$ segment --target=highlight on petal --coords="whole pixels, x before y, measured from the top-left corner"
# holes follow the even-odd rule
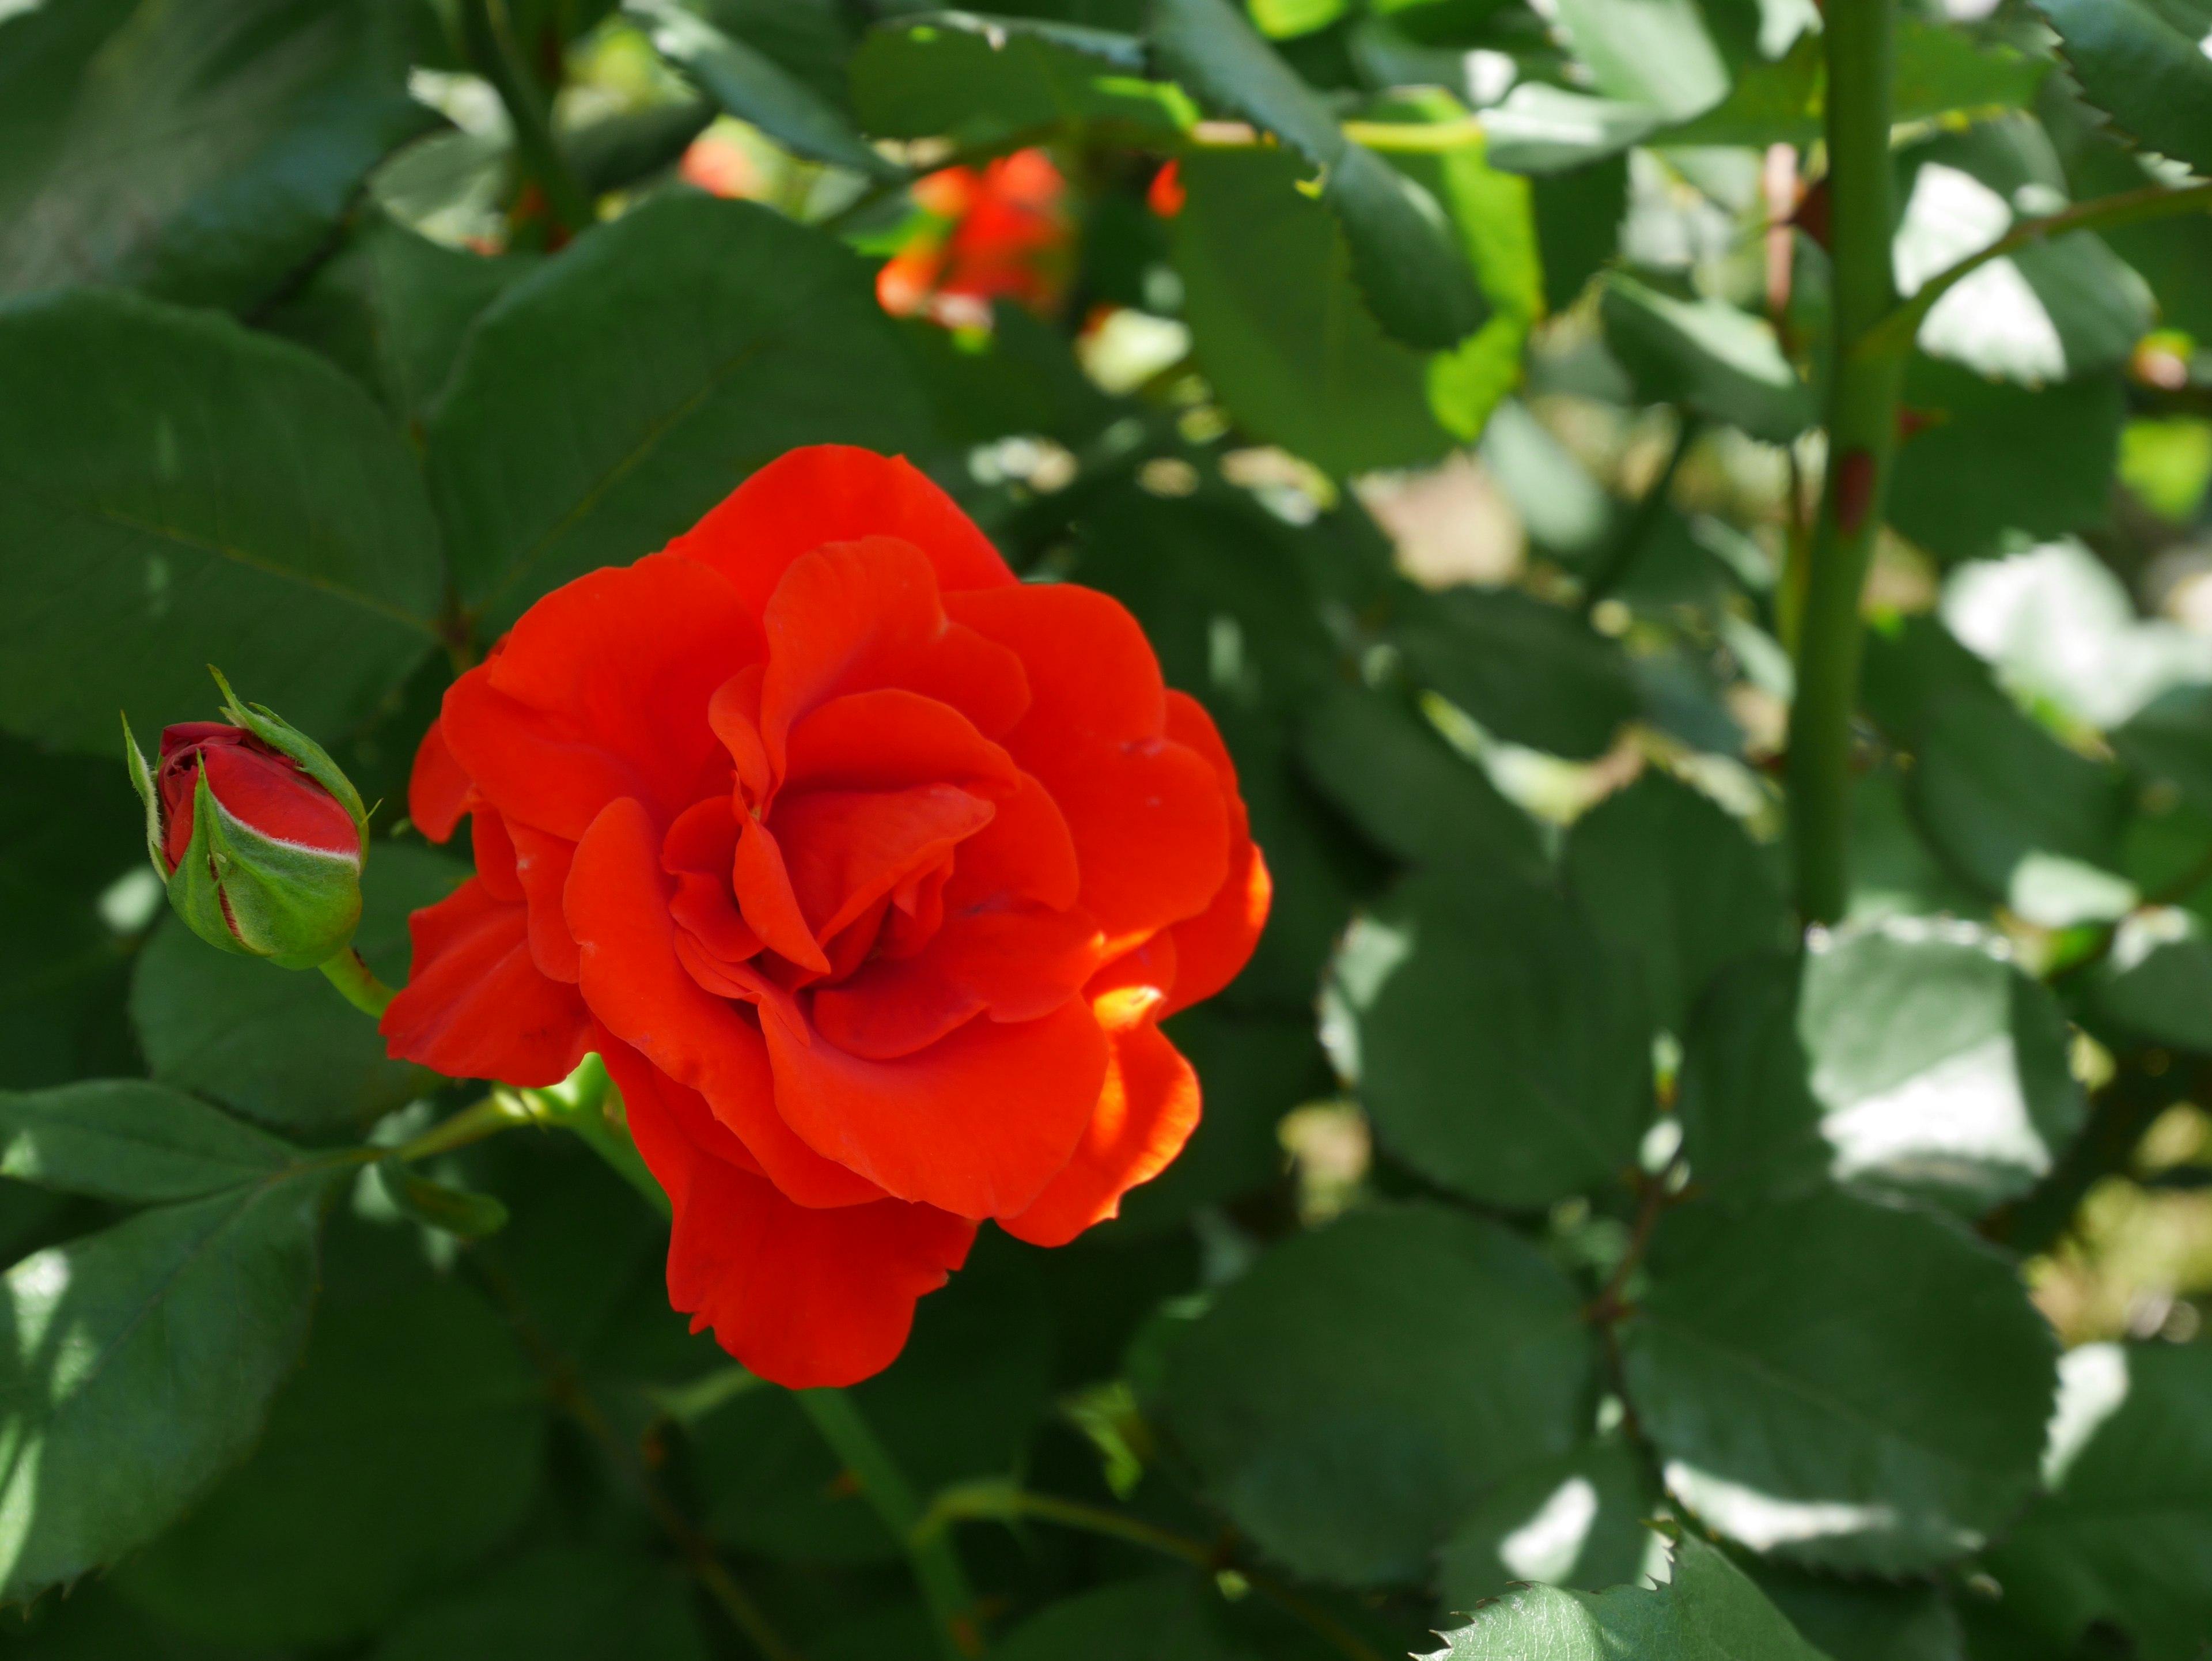
[[[976,1226],[930,1208],[888,1200],[833,1209],[809,1209],[786,1198],[773,1184],[728,1157],[696,1108],[685,1110],[683,1090],[617,1045],[605,1057],[623,1094],[630,1130],[674,1209],[667,1273],[671,1304],[693,1317],[693,1330],[711,1326],[720,1345],[751,1372],[792,1389],[854,1384],[889,1366],[906,1342],[917,1299],[940,1287],[966,1258]]]
[[[1114,1037],[1112,1063],[1090,1124],[1073,1159],[1024,1212],[1000,1220],[1007,1232],[1036,1246],[1065,1245],[1086,1228],[1118,1214],[1121,1196],[1158,1174],[1180,1153],[1201,1116],[1200,1087],[1194,1068],[1153,1023],[1146,1021]]]
[[[951,497],[906,460],[852,447],[825,445],[796,449],[757,471],[691,530],[669,544],[667,551],[711,567],[727,577],[757,615],[761,614],[787,568],[800,557],[825,545],[881,535],[902,539],[923,551],[944,590],[1006,587],[1016,580],[994,546]]]
[[[392,1057],[419,1062],[450,1077],[489,1079],[536,1087],[557,1083],[575,1068],[589,1048],[592,1016],[574,989],[541,973],[529,952],[526,905],[496,898],[481,879],[471,879],[442,903],[415,912],[409,921],[414,949],[411,975],[379,1023]]]

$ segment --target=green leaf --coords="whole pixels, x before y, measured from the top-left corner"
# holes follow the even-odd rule
[[[1670,1494],[1708,1524],[1756,1549],[1815,1567],[1891,1575],[1920,1573],[1980,1548],[2031,1494],[2054,1379],[2054,1340],[2005,1257],[1939,1217],[1828,1192],[1742,1212],[1689,1207],[1662,1222],[1650,1262],[1650,1288],[1620,1332],[1629,1395],[1638,1422],[1661,1454]]]
[[[1324,1038],[1389,1145],[1431,1178],[1492,1205],[1533,1208],[1613,1180],[1632,1160],[1651,1111],[1650,1030],[1634,970],[1609,957],[1577,907],[1545,889],[1453,875],[1414,876],[1353,923],[1338,952],[1325,996]]]
[[[374,392],[393,414],[410,425],[424,420],[448,378],[468,328],[500,294],[542,263],[538,256],[523,252],[489,258],[435,243],[377,210],[370,210],[340,252],[321,265],[305,285],[262,322],[264,326],[328,356]]]
[[[673,1566],[605,1547],[548,1546],[416,1610],[399,1621],[370,1653],[371,1661],[488,1661],[488,1658],[527,1655],[538,1661],[608,1661],[617,1656],[639,1661],[706,1661],[708,1652],[682,1573]]]
[[[1465,1610],[1505,1592],[1511,1582],[1572,1585],[1592,1591],[1639,1580],[1651,1566],[1661,1541],[1642,1520],[1653,1513],[1657,1501],[1644,1457],[1631,1441],[1617,1436],[1589,1444],[1565,1457],[1525,1468],[1495,1485],[1464,1516],[1439,1555],[1439,1592],[1445,1608]]]
[[[1813,422],[1812,396],[1781,350],[1770,325],[1720,300],[1680,301],[1616,272],[1604,288],[1603,313],[1607,345],[1634,378],[1644,401],[1674,401],[1771,442],[1789,442]]]
[[[7,1339],[0,1354],[0,1446],[7,1453],[0,1488],[0,1589],[9,1600],[26,1600],[143,1546],[253,1445],[270,1398],[298,1353],[315,1289],[315,1234],[325,1177],[262,1180],[198,1200],[152,1208],[110,1228],[27,1256],[6,1273]]]
[[[1533,549],[1576,571],[1588,573],[1616,543],[1619,517],[1613,500],[1582,464],[1518,399],[1502,405],[1484,431],[1481,450],[1483,462],[1518,514]],[[1607,228],[1608,253],[1613,232]]]
[[[507,291],[477,324],[429,429],[428,465],[464,596],[496,629],[549,590],[600,564],[628,564],[688,528],[755,469],[795,446],[836,441],[896,453],[927,446],[927,415],[890,324],[876,302],[865,266],[830,240],[755,204],[670,196],[591,231],[542,271]]]
[[[1145,58],[1140,40],[1018,18],[981,18],[956,11],[895,21],[868,33],[850,60],[853,103],[869,132],[898,138],[947,137],[963,146],[991,146],[1036,139],[1066,129],[1093,130],[1136,143],[1172,142],[1197,120],[1197,112],[1180,87],[1143,78]]]
[[[257,960],[213,952],[176,918],[157,929],[137,964],[131,1012],[155,1076],[167,1084],[213,1097],[264,1123],[304,1135],[322,1135],[362,1125],[434,1086],[436,1076],[420,1066],[391,1059],[374,1024],[338,995],[319,973],[285,973]],[[445,898],[468,873],[449,855],[389,840],[374,843],[362,880],[363,920],[355,946],[388,985],[404,984],[410,961],[408,915]]]
[[[20,9],[0,27],[0,64],[20,64],[30,108],[0,149],[0,295],[81,283],[129,283],[178,302],[252,310],[313,255],[369,170],[398,144],[428,128],[434,119],[406,94],[409,43],[399,9],[362,0],[303,6],[292,0],[207,0],[125,6],[101,1]],[[0,103],[15,103],[15,77],[0,70]]]
[[[398,1212],[424,1226],[465,1240],[481,1239],[500,1232],[510,1220],[507,1208],[497,1196],[445,1184],[420,1176],[394,1155],[379,1160],[374,1169],[380,1186]]]
[[[129,1204],[196,1199],[273,1178],[297,1159],[297,1150],[180,1092],[137,1080],[106,1079],[27,1093],[0,1092],[0,1175],[40,1186]]]
[[[2032,390],[1985,379],[1971,369],[1917,354],[1908,369],[1903,402],[1920,423],[1899,449],[1887,514],[1895,529],[1946,563],[1995,553],[2004,545],[2008,531],[2042,538],[2103,523],[2124,411],[2124,390],[2118,376],[2099,375]]]
[[[2133,912],[2117,927],[2108,955],[2093,969],[2089,983],[2090,1004],[2100,1016],[2124,1031],[2156,1043],[2189,1050],[2212,1051],[2212,941],[2203,921],[2192,911],[2160,905]]]
[[[9,782],[0,795],[0,1088],[33,1088],[85,1076],[140,1072],[121,1008],[135,937],[165,911],[161,885],[146,860],[143,816],[120,812],[131,785],[117,758],[48,755],[0,733],[0,773]]]
[[[1350,252],[1332,216],[1296,188],[1301,170],[1295,158],[1279,150],[1193,151],[1181,164],[1188,201],[1174,224],[1174,256],[1198,362],[1224,405],[1252,431],[1340,476],[1433,460],[1452,444],[1429,405],[1427,359],[1388,337],[1362,303],[1351,279]]]
[[[1442,694],[1498,739],[1574,759],[1595,758],[1609,746],[1619,727],[1637,712],[1637,695],[1618,645],[1596,633],[1576,613],[1516,591],[1460,588],[1407,598],[1404,618],[1392,632],[1413,680]]]
[[[1707,983],[1718,970],[1737,958],[1780,945],[1790,933],[1790,922],[1773,871],[1740,826],[1704,794],[1663,775],[1650,772],[1578,820],[1568,837],[1564,861],[1567,880],[1599,930],[1623,957],[1640,964],[1653,1016],[1662,1027],[1679,1034]]]
[[[1684,1068],[1682,1107],[1686,1145],[1698,1177],[1788,1189],[1819,1152],[1832,1177],[1870,1191],[1934,1201],[1976,1214],[2025,1192],[2049,1171],[2085,1120],[2085,1104],[2069,1068],[2067,1025],[2048,991],[2005,961],[2002,940],[1970,925],[1901,919],[1814,939],[1798,977],[1771,965],[1735,980],[1698,1027]]]
[[[2061,1363],[2062,1389],[2044,1471],[2048,1493],[1985,1561],[2003,1588],[2006,1613],[2063,1651],[2069,1651],[2094,1622],[2107,1622],[2133,1640],[2130,1652],[2145,1661],[2189,1661],[2212,1626],[2212,1427],[2203,1409],[2212,1390],[2212,1352],[2198,1346],[2089,1344],[2069,1352]]]
[[[1515,88],[1502,104],[1482,113],[1492,163],[1507,171],[1535,175],[1589,171],[1637,144],[1664,120],[1662,113],[1648,106],[1576,93],[1545,82],[1526,81]],[[1613,227],[1607,227],[1607,253],[1613,252]]]
[[[1907,783],[1911,808],[1930,842],[1978,887],[2030,922],[2052,928],[2117,919],[2137,902],[2135,888],[2117,874],[2122,804],[2114,771],[2067,748],[1998,696],[1941,698],[1929,714]]]
[[[905,173],[872,149],[854,129],[844,113],[803,80],[743,40],[724,32],[680,0],[626,0],[627,13],[647,29],[657,50],[680,67],[729,113],[750,124],[793,153],[884,180],[902,178]]]
[[[2066,64],[2089,100],[2112,113],[2118,125],[2148,148],[2190,164],[2199,173],[2212,171],[2212,62],[2201,49],[2201,44],[2150,0],[2037,0],[2039,8],[2062,37],[2061,52]]]
[[[1622,1656],[1652,1661],[1825,1661],[1741,1570],[1717,1549],[1686,1533],[1674,1543],[1672,1578],[1651,1591],[1625,1585],[1597,1595],[1543,1585],[1516,1589],[1475,1611],[1470,1624],[1444,1634],[1448,1646],[1425,1661],[1517,1661],[1540,1656],[1543,1661],[1613,1661]]]
[[[1585,1421],[1594,1345],[1570,1281],[1532,1246],[1495,1224],[1430,1205],[1408,1205],[1354,1212],[1320,1232],[1291,1238],[1218,1295],[1210,1311],[1179,1338],[1170,1356],[1165,1407],[1170,1427],[1197,1464],[1212,1499],[1267,1552],[1304,1574],[1355,1585],[1419,1579],[1431,1552],[1491,1482],[1572,1447]]]
[[[544,1428],[538,1385],[507,1324],[454,1282],[419,1279],[413,1286],[361,1301],[330,1303],[319,1314],[302,1366],[278,1396],[254,1457],[117,1578],[125,1595],[179,1630],[211,1643],[270,1647],[339,1644],[374,1630],[410,1595],[471,1564],[518,1523],[538,1482]]]
[[[1762,1591],[1829,1661],[1967,1661],[1959,1616],[1942,1588],[1923,1584],[1894,1584],[1822,1576],[1768,1562],[1754,1562],[1749,1569]]]
[[[65,294],[0,307],[0,381],[18,391],[0,406],[0,541],[15,551],[0,566],[0,724],[46,742],[112,754],[118,705],[145,727],[204,713],[214,702],[205,666],[218,660],[234,682],[307,731],[331,737],[366,716],[432,646],[441,586],[439,539],[411,456],[368,395],[335,370],[296,348],[211,316],[106,292]]]
[[[1139,1661],[1139,1658],[1171,1658],[1173,1661],[1234,1661],[1245,1653],[1222,1629],[1218,1596],[1187,1573],[1119,1581],[1051,1604],[1015,1628],[991,1652],[1004,1661]]]
[[[1729,90],[1729,76],[1694,0],[1559,0],[1558,14],[1567,32],[1574,54],[1590,71],[1595,90],[1610,98],[1643,106],[1675,121],[1692,117],[1719,102]]]
[[[2148,777],[2172,783],[2185,799],[2200,811],[2212,814],[2212,685],[2181,685],[2168,690],[2108,734],[2113,748],[2130,768]]]
[[[1473,868],[1510,877],[1540,880],[1548,867],[1533,821],[1498,791],[1480,768],[1457,752],[1406,701],[1382,691],[1337,684],[1309,709],[1300,732],[1299,751],[1307,770],[1327,794],[1378,847],[1407,863],[1446,871]]]
[[[1330,110],[1224,0],[1156,0],[1152,14],[1152,44],[1164,64],[1204,97],[1273,133],[1322,176],[1321,195],[1343,227],[1352,275],[1375,319],[1396,339],[1415,347],[1439,350],[1453,346],[1482,325],[1486,309],[1443,210],[1427,190],[1366,149],[1345,139]]]

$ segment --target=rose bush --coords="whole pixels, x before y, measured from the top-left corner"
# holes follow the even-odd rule
[[[598,1050],[621,1088],[632,1135],[675,1208],[669,1295],[751,1370],[792,1386],[848,1384],[887,1366],[904,1342],[916,1298],[945,1283],[985,1219],[1034,1244],[1056,1246],[1116,1212],[1121,1196],[1173,1159],[1199,1118],[1198,1081],[1158,1022],[1225,985],[1252,952],[1270,896],[1227,753],[1199,703],[1164,687],[1152,647],[1119,603],[1079,586],[1018,584],[981,532],[912,466],[862,450],[826,446],[794,452],[753,477],[686,535],[628,569],[598,570],[540,599],[489,656],[453,684],[415,762],[410,814],[437,841],[470,818],[477,874],[413,921],[414,971],[382,1024],[392,1054],[453,1074],[551,1085]]]

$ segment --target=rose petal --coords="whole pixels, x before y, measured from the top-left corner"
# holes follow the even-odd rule
[[[826,942],[901,883],[945,862],[958,845],[988,824],[995,812],[991,802],[948,783],[888,792],[787,791],[779,798],[771,821],[795,895],[816,940]]]
[[[574,843],[523,824],[510,824],[507,828],[514,847],[516,875],[529,905],[529,940],[532,957],[542,973],[574,985],[579,977],[578,950],[567,926],[562,902],[574,851]]]
[[[481,880],[471,879],[440,904],[415,912],[409,921],[414,951],[410,976],[379,1023],[392,1056],[426,1065],[450,1077],[492,1079],[519,1086],[537,1086],[557,1083],[574,1069],[588,1048],[592,1016],[574,989],[541,974],[528,951],[526,907],[495,898]]]
[[[441,844],[449,839],[466,809],[473,785],[445,742],[441,721],[434,721],[418,747],[410,774],[408,798],[410,818],[430,842]]]
[[[1019,765],[1044,784],[1066,819],[1082,870],[1082,899],[1114,943],[1127,943],[1206,909],[1227,877],[1231,823],[1218,777],[1204,757],[1168,738],[1165,691],[1152,650],[1135,620],[1110,597],[1067,584],[1051,583],[956,595],[946,602],[953,616],[1018,653],[1029,676],[1032,701],[1028,713],[1003,741]]]
[[[984,738],[969,718],[948,703],[902,687],[888,687],[830,699],[793,724],[787,747],[785,788],[891,790],[937,782],[1012,788],[1018,773],[1005,749]]]
[[[714,573],[687,561],[654,555],[627,569],[595,571],[544,597],[518,622],[501,657],[449,688],[441,719],[447,743],[481,792],[512,819],[576,841],[606,802],[625,795],[643,801],[663,824],[729,778],[730,764],[707,718],[711,695],[739,668],[763,655],[759,626],[732,589]]]
[[[1086,1228],[1117,1214],[1123,1194],[1161,1172],[1180,1153],[1200,1118],[1200,1091],[1195,1072],[1155,1025],[1146,1021],[1113,1038],[1113,1062],[1091,1121],[1073,1158],[1024,1212],[1000,1220],[1007,1232],[1032,1244],[1050,1247],[1066,1244]]]
[[[776,836],[748,814],[739,820],[739,835],[732,867],[732,883],[744,921],[769,947],[793,964],[818,974],[828,974],[830,964],[814,935],[798,898]]]
[[[668,551],[712,567],[727,578],[757,616],[787,569],[800,557],[824,545],[876,535],[900,538],[922,551],[946,590],[1008,586],[1015,578],[991,544],[952,499],[907,461],[855,447],[824,445],[795,449],[754,473],[690,531],[669,544]]]
[[[850,1055],[812,1031],[792,995],[765,982],[760,989],[763,1027],[774,1070],[775,1109],[799,1136],[825,1157],[864,1175],[893,1196],[977,1219],[1024,1208],[1069,1158],[1091,1115],[1106,1068],[1106,1042],[1087,1006],[1079,998],[1036,1020],[1011,1024],[973,1020],[929,1047],[892,1062]]]
[[[965,1260],[975,1225],[927,1207],[888,1201],[832,1209],[811,1209],[791,1202],[769,1183],[694,1142],[699,1115],[683,1113],[673,1099],[684,1092],[648,1067],[610,1053],[607,1059],[622,1090],[632,1135],[675,1210],[667,1272],[672,1306],[693,1316],[693,1330],[712,1326],[718,1342],[749,1371],[787,1388],[845,1387],[888,1366],[905,1344],[917,1299],[939,1288]]]
[[[1212,996],[1228,985],[1249,962],[1264,929],[1272,902],[1272,878],[1260,849],[1251,841],[1248,811],[1239,792],[1234,764],[1209,715],[1195,699],[1172,689],[1168,694],[1169,735],[1206,758],[1218,778],[1230,816],[1230,858],[1226,879],[1205,912],[1172,926],[1178,963],[1171,994],[1160,1019]]]
[[[672,882],[660,867],[661,841],[642,805],[626,800],[610,804],[578,847],[565,896],[565,912],[580,947],[582,994],[592,1011],[614,1035],[639,1050],[661,1071],[703,1095],[717,1118],[739,1138],[777,1186],[803,1206],[842,1206],[881,1197],[881,1189],[806,1146],[779,1116],[767,1049],[750,1013],[702,989],[679,961],[669,907]]]
[[[504,902],[523,902],[525,894],[517,874],[515,847],[501,814],[488,806],[479,806],[471,814],[471,850],[477,876],[493,897]]]

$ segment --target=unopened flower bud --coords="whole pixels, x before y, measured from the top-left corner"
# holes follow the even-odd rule
[[[223,721],[184,723],[163,731],[157,765],[150,770],[125,722],[129,764],[146,809],[149,851],[173,908],[199,937],[225,950],[265,958],[288,969],[315,966],[349,946],[360,918],[360,878],[367,848],[367,814],[356,791],[321,748],[260,706],[241,706],[218,674],[226,700]]]

